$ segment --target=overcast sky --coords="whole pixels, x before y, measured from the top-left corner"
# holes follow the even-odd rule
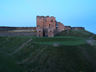
[[[69,26],[67,25],[78,27],[76,26],[85,27],[86,29],[86,30],[96,33],[96,0],[0,0],[0,26],[17,26],[21,27],[19,26],[27,27],[25,26],[29,27],[36,26],[36,17],[37,15],[42,16],[52,16],[56,17],[56,20],[63,23],[63,24]]]

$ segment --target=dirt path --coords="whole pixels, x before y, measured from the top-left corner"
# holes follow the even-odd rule
[[[32,41],[32,39],[30,39],[25,42],[17,49],[12,53],[9,55],[13,55],[20,51],[20,50],[24,48],[24,45],[25,47],[28,43]]]

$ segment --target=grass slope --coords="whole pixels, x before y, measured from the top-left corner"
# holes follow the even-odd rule
[[[67,31],[63,31],[56,35],[59,36],[73,36],[86,38],[92,37],[96,36],[92,33],[84,30],[69,30]]]
[[[43,38],[35,38],[33,39],[35,43],[39,44],[43,44],[52,45],[56,43],[56,44],[65,45],[66,47],[66,45],[70,46],[74,45],[78,45],[86,43],[85,41],[86,41],[84,38],[71,36],[60,36],[58,37],[59,36],[52,38],[45,38],[47,37]]]
[[[87,34],[82,34],[82,35],[79,33],[74,34],[62,32],[62,34],[61,36],[59,35],[53,38],[44,38],[28,37],[21,36],[23,37],[0,37],[0,72],[96,72],[96,46],[87,43],[86,40],[89,39],[92,34],[91,33]],[[54,46],[54,43],[59,44],[58,46]],[[77,34],[79,34],[82,36],[77,36]],[[96,41],[94,41],[94,44],[96,44]]]

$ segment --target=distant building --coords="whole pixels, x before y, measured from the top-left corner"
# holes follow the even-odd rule
[[[64,25],[61,23],[56,21],[55,17],[51,16],[52,17],[46,16],[47,17],[41,16],[37,16],[37,28],[36,26],[37,33],[37,37],[44,37],[42,36],[49,37],[54,37],[55,32],[59,32],[63,30],[64,30]]]

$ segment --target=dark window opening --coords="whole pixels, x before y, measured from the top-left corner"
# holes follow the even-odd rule
[[[56,21],[56,29],[58,29],[58,23]]]
[[[37,25],[37,27],[40,27],[40,25]]]
[[[55,28],[58,29],[58,27]]]
[[[47,32],[43,31],[43,35],[44,37],[48,37],[48,34],[45,33]]]
[[[53,20],[50,21],[53,22]]]
[[[49,27],[50,29],[50,25],[49,23]]]
[[[58,27],[58,24],[56,22],[56,27]]]

